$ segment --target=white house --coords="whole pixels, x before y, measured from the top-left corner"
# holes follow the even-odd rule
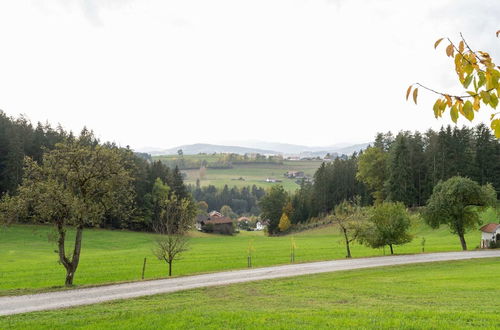
[[[489,248],[491,243],[492,242],[497,243],[495,242],[500,242],[500,224],[494,223],[489,223],[480,228],[480,230],[482,233],[480,248]]]

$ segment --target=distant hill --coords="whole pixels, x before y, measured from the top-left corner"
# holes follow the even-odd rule
[[[189,155],[193,155],[201,153],[211,154],[214,153],[227,153],[244,154],[248,153],[271,154],[279,154],[279,152],[269,150],[236,146],[215,145],[211,144],[193,144],[189,145],[183,145],[176,147],[168,149],[162,150],[150,151],[149,153],[153,155],[169,155],[176,154],[180,148],[184,154]]]
[[[267,142],[242,142],[243,146],[206,144],[197,144],[183,145],[168,149],[158,149],[148,148],[136,150],[140,152],[146,152],[152,155],[171,155],[176,154],[180,148],[185,155],[193,155],[201,153],[211,154],[214,153],[227,153],[244,154],[248,153],[271,154],[291,155],[305,157],[324,157],[327,153],[334,154],[351,154],[366,148],[370,143],[355,144],[351,145],[346,143],[320,147]]]

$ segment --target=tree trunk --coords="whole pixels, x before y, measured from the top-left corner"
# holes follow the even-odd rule
[[[167,264],[169,264],[169,275],[167,276],[172,276],[172,261],[171,261]]]
[[[391,255],[393,255],[394,254],[393,249],[393,248],[392,244],[389,244]]]
[[[458,234],[459,236],[462,248],[464,251],[467,250],[467,246],[464,236],[464,234]]]
[[[81,249],[81,245],[83,230],[83,226],[78,226],[75,239],[75,244],[72,258],[70,261],[67,257],[65,253],[65,236],[66,232],[62,224],[58,224],[57,228],[59,236],[58,239],[58,249],[59,259],[61,263],[66,269],[66,275],[65,286],[72,286],[73,284],[74,275],[78,266]]]
[[[352,257],[351,254],[349,243],[349,238],[348,240],[346,229],[344,228],[342,228],[345,240],[346,247],[346,251],[347,253],[346,258],[350,258]]]

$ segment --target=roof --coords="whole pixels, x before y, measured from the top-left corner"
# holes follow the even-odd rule
[[[232,219],[227,217],[222,217],[214,219],[204,221],[205,224],[219,224],[232,223]]]
[[[222,214],[216,211],[211,211],[209,214],[210,217],[222,217]]]
[[[489,223],[480,228],[480,231],[490,233],[492,233],[496,231],[499,226],[500,228],[500,224],[494,223]]]
[[[240,217],[239,219],[238,217],[238,222],[245,221],[250,221],[251,219],[247,217]]]

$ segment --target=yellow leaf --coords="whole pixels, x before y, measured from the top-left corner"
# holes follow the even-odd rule
[[[438,39],[435,43],[434,46],[435,50],[437,47],[444,38],[442,38]],[[497,31],[497,35],[498,37],[498,33]]]
[[[452,100],[450,96],[449,95],[445,95],[446,100],[447,102],[447,104],[450,108],[452,105]]]
[[[413,86],[414,85],[410,85],[408,89],[407,88],[406,99],[407,101],[411,92],[411,90]]]
[[[413,99],[415,103],[416,104],[417,104],[418,88],[415,88],[413,92]]]
[[[479,111],[480,105],[480,98],[477,96],[474,97],[473,109],[477,111],[478,109]]]
[[[500,140],[500,119],[496,119],[491,122],[491,127],[492,129],[495,133],[496,138],[499,138]]]
[[[464,49],[464,42],[462,41],[460,41],[459,46],[459,52],[462,53],[463,53]]]

